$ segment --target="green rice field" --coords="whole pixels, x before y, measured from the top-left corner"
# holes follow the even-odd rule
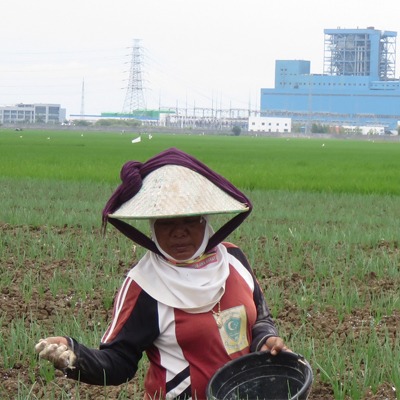
[[[143,161],[169,147],[176,147],[195,156],[243,190],[253,202],[254,209],[251,215],[228,239],[242,247],[254,269],[281,334],[292,349],[305,357],[313,367],[314,381],[309,399],[397,399],[400,392],[400,259],[399,232],[400,210],[400,141],[350,140],[201,135],[142,134],[141,143],[132,143],[138,134],[117,132],[8,130],[0,128],[0,399],[143,399],[143,378],[147,363],[145,357],[137,375],[132,381],[119,387],[94,387],[69,381],[34,354],[34,344],[42,337],[53,335],[69,335],[95,348],[111,317],[113,298],[127,271],[144,252],[110,226],[105,236],[101,234],[101,210],[119,182],[119,172],[124,162],[131,160]],[[224,217],[214,217],[213,224],[221,224]]]
[[[248,137],[153,134],[150,140],[145,133],[140,143],[132,144],[131,140],[139,135],[124,133],[104,133],[72,131],[25,131],[19,132],[3,130],[0,134],[1,152],[1,175],[14,178],[26,178],[100,182],[113,183],[117,182],[119,169],[125,161],[133,159],[143,161],[162,150],[171,147],[177,147],[193,155],[231,180],[240,187],[248,189],[277,190],[275,189],[343,193],[353,193],[400,194],[400,186],[398,175],[400,164],[400,142],[390,143],[372,140],[366,141],[346,141],[298,139],[269,139],[261,137]]]

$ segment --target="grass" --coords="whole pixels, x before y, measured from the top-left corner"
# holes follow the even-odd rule
[[[80,132],[27,132],[0,131],[0,194],[2,233],[0,245],[0,293],[5,293],[16,284],[27,307],[24,313],[17,312],[12,322],[0,315],[1,326],[8,328],[0,338],[0,365],[9,369],[18,364],[29,365],[32,377],[22,382],[14,395],[15,399],[34,398],[38,375],[48,383],[47,398],[68,398],[61,388],[51,387],[55,372],[36,360],[32,346],[41,337],[56,333],[70,335],[90,346],[96,346],[107,324],[112,300],[125,272],[142,251],[110,228],[105,239],[100,234],[101,209],[118,183],[118,173],[123,162],[130,159],[144,160],[169,146],[175,146],[192,153],[242,188],[254,202],[254,213],[229,239],[240,245],[247,255],[263,288],[280,330],[290,346],[309,360],[319,383],[325,383],[332,389],[335,399],[362,399],[367,388],[374,391],[387,381],[400,392],[400,349],[397,314],[400,307],[399,282],[400,253],[398,244],[400,147],[398,143],[380,143],[369,141],[334,141],[229,137],[204,137],[169,135],[154,135],[152,140],[143,140],[140,147],[133,147],[127,134]],[[41,326],[39,315],[47,311],[54,315],[51,325]],[[46,309],[47,299],[58,300],[58,309]],[[119,398],[130,398],[123,390]],[[216,217],[214,224],[219,225],[222,220]],[[139,385],[144,381],[140,371]]]

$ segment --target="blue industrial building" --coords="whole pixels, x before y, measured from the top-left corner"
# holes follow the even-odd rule
[[[400,80],[395,78],[396,48],[397,32],[376,30],[372,26],[365,29],[325,29],[324,56],[324,67],[323,74],[310,74],[310,61],[302,60],[277,60],[275,64],[275,89],[261,88],[260,112],[261,116],[274,117],[291,117],[293,122],[301,123],[306,129],[313,123],[327,124],[335,126],[383,126],[388,130],[395,130],[400,120]]]

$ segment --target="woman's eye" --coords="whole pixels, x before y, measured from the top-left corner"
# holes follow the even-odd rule
[[[173,222],[169,221],[157,221],[156,224],[157,226],[162,227],[168,227],[173,225]]]
[[[193,227],[194,227],[198,225],[202,222],[202,218],[198,218],[194,217],[196,218],[187,218],[179,220],[159,220],[155,222],[155,226],[162,229],[168,229],[180,226]]]
[[[188,220],[183,221],[187,224],[195,224],[199,222],[199,220],[197,219],[192,219]]]

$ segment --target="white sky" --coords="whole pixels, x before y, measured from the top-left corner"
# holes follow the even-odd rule
[[[128,82],[133,40],[140,39],[144,52],[143,74],[147,108],[173,106],[186,107],[259,108],[260,88],[274,87],[275,59],[296,59],[311,60],[311,73],[323,73],[324,28],[365,28],[372,26],[381,30],[400,31],[400,0],[302,0],[50,0],[2,0],[0,28],[0,106],[18,103],[58,103],[67,110],[67,115],[80,113],[82,102],[82,82],[85,81],[84,110],[86,114],[96,114],[107,111],[122,112]],[[399,56],[395,77],[399,76]]]

